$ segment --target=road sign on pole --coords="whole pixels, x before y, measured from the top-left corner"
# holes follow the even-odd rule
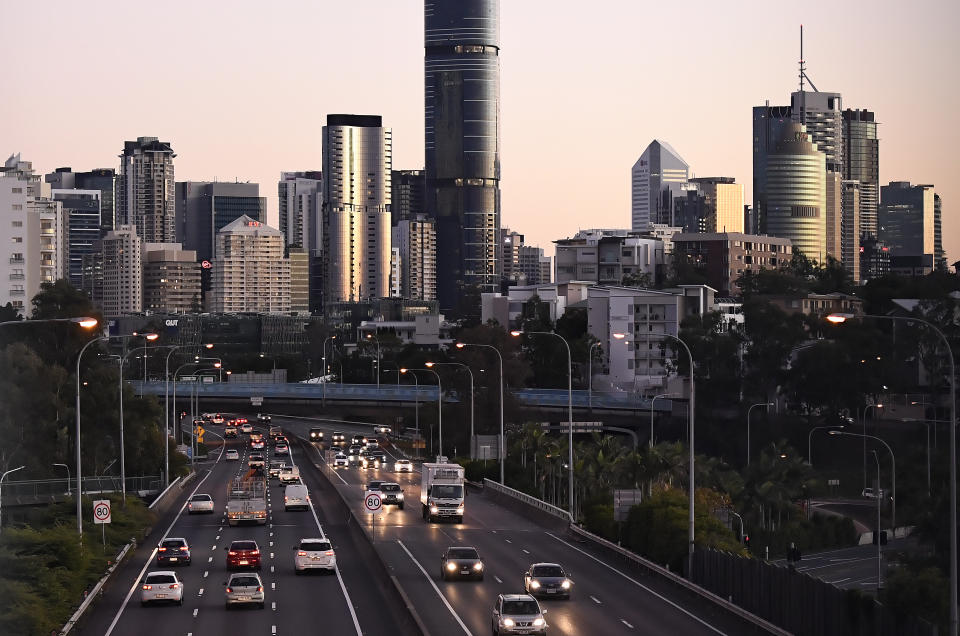
[[[364,498],[364,509],[371,514],[372,524],[372,542],[375,542],[375,526],[376,512],[380,511],[382,506],[382,500],[379,492],[368,492]]]
[[[638,489],[614,489],[614,517],[615,521],[627,521],[629,512],[632,507],[642,502],[643,492]]]
[[[251,405],[254,406],[262,406],[263,401],[263,397],[261,396],[252,396],[250,397]]]
[[[107,524],[111,523],[111,504],[110,500],[97,500],[93,502],[93,506],[94,524]]]

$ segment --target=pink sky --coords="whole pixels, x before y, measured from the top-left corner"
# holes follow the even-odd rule
[[[765,102],[786,103],[797,84],[798,23],[805,23],[807,71],[820,90],[842,92],[845,107],[873,109],[880,123],[881,183],[896,180],[935,184],[944,202],[944,244],[951,262],[960,258],[958,161],[960,94],[956,69],[960,48],[954,30],[960,22],[958,2],[924,0],[859,3],[813,1],[791,16],[784,6],[755,2],[594,2],[507,0],[501,8],[503,223],[553,253],[551,241],[589,227],[630,227],[630,167],[652,138],[663,138],[679,151],[698,175],[735,176],[751,198],[751,107]],[[77,170],[115,166],[124,140],[151,135],[173,143],[177,180],[246,180],[259,182],[268,202],[270,224],[277,223],[276,182],[282,170],[321,169],[321,128],[328,112],[379,114],[394,132],[394,169],[423,167],[423,91],[422,2],[413,0],[357,0],[353,2],[165,1],[150,4],[127,1],[5,3],[0,19],[4,56],[0,77],[0,154],[19,152],[42,173],[67,164]]]

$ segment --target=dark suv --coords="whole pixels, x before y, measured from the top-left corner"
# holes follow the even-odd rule
[[[448,547],[447,551],[442,555],[441,570],[441,579],[446,580],[459,577],[475,578],[482,581],[484,568],[482,559],[474,547]]]
[[[159,543],[157,554],[157,565],[172,565],[179,564],[190,565],[191,561],[191,551],[185,538],[166,537]]]

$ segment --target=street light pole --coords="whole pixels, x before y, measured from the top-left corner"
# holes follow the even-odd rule
[[[0,475],[0,531],[2,531],[2,484],[3,480],[7,475],[20,470],[26,466],[21,465],[20,467],[13,469],[7,471]]]
[[[474,435],[474,414],[475,410],[474,405],[474,376],[471,369],[465,364],[457,362],[427,362],[426,366],[442,365],[457,366],[464,368],[468,372],[470,379],[470,450],[471,459],[473,459]]]
[[[841,429],[845,428],[844,425],[827,425],[825,426],[818,426],[811,429],[808,434],[808,459],[807,463],[811,468],[813,467],[812,460],[812,435],[816,430],[827,429]]]
[[[569,511],[572,519],[576,519],[575,512],[574,478],[573,443],[573,419],[572,396],[572,358],[570,346],[566,339],[562,336],[554,332],[511,331],[511,335],[516,337],[524,333],[531,335],[548,335],[557,337],[563,342],[566,348],[568,363],[568,453],[569,472],[568,474],[569,500]]]
[[[409,371],[415,374],[418,371],[428,372],[433,374],[437,378],[438,386],[438,421],[439,449],[438,456],[443,456],[442,435],[442,387],[439,373],[431,369],[406,369],[402,368],[400,373],[405,373]]]
[[[865,437],[866,433],[866,424],[867,412],[872,408],[874,409],[874,413],[876,416],[876,409],[884,406],[881,404],[870,404],[865,406],[861,418],[862,433]],[[867,462],[866,439],[864,436],[863,443],[863,448],[862,452],[863,458],[863,488],[866,489],[867,485]]]
[[[881,499],[877,492],[877,528],[875,537],[877,546],[877,597],[879,598],[881,585],[882,563],[882,552],[880,536],[881,532]],[[875,459],[877,470],[877,483],[879,490],[880,478],[880,465],[877,451],[871,451]],[[894,535],[895,533],[895,525],[894,527]]]
[[[593,409],[592,404],[592,370],[593,348],[601,345],[600,341],[592,343],[588,349],[588,404],[591,414]]]
[[[751,405],[748,409],[747,426],[747,460],[746,464],[749,466],[751,458],[750,447],[750,418],[753,408],[760,406],[764,406],[769,407],[774,403],[759,403]]]
[[[481,347],[491,349],[497,354],[499,364],[500,378],[500,438],[498,451],[500,468],[500,481],[501,485],[505,485],[505,476],[504,463],[506,454],[505,445],[504,420],[504,374],[502,354],[495,346],[491,345],[475,343],[466,343],[460,342],[456,344],[456,348],[473,347]]]
[[[81,413],[80,408],[80,389],[81,385],[80,374],[80,365],[83,353],[91,344],[102,342],[108,340],[107,336],[99,336],[87,342],[81,349],[77,357],[76,368],[76,389],[75,412],[76,459],[77,481],[77,492],[76,501],[77,523],[78,533],[82,541],[82,478],[81,455],[80,432]]]
[[[895,457],[892,449],[887,442],[878,436],[870,435],[866,435],[838,430],[829,431],[829,435],[842,435],[867,438],[877,441],[884,445],[890,454],[892,465],[892,526],[895,535],[896,527],[896,470]],[[876,492],[875,495],[879,498],[881,492]],[[878,491],[882,490],[878,482]]]
[[[366,337],[368,339],[372,339],[376,342],[377,348],[377,368],[376,379],[378,390],[380,386],[380,375],[379,371],[381,366],[381,356],[380,343],[378,337],[372,334],[367,334]]]
[[[418,382],[416,374],[411,373],[411,376],[414,381],[415,387],[415,430],[418,437],[420,437],[419,420],[419,393]],[[406,369],[400,369],[398,373],[404,373]],[[417,458],[419,458],[419,446],[417,446]]]
[[[169,448],[170,426],[170,419],[169,386],[170,382],[169,365],[170,357],[177,349],[191,347],[194,345],[174,345],[168,353],[165,362],[165,421],[163,434],[165,466],[164,476],[165,486],[169,486]],[[213,344],[207,344],[203,346],[208,350],[213,348]],[[174,390],[176,389],[176,385],[174,385]]]
[[[673,397],[678,394],[672,393],[666,393],[664,394],[659,394],[655,395],[651,401],[650,406],[650,431],[649,448],[653,448],[654,444],[654,411],[653,406],[656,399],[660,398]]]

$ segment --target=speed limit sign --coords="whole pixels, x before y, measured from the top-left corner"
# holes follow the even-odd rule
[[[364,499],[364,506],[368,513],[375,513],[381,510],[382,502],[380,494],[376,492],[369,492]]]
[[[111,504],[110,500],[95,500],[93,503],[93,508],[94,524],[107,524],[111,523]]]

